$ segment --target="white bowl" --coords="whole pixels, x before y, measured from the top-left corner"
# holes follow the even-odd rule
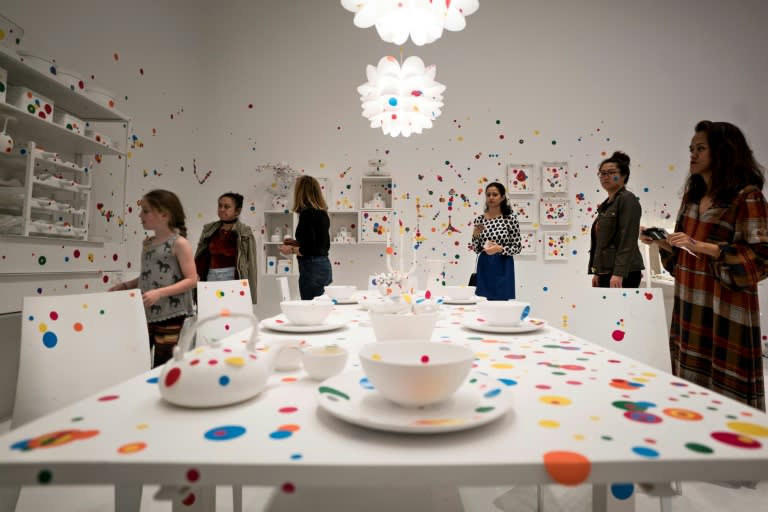
[[[331,299],[338,300],[348,300],[352,298],[357,290],[356,286],[346,285],[329,285],[324,288],[325,292]]]
[[[474,295],[476,287],[474,286],[460,285],[462,286],[447,286],[443,287],[443,294],[447,297],[451,299],[458,300],[467,300],[471,299]]]
[[[514,326],[518,325],[530,315],[530,303],[515,300],[499,301],[483,301],[478,303],[478,313],[483,318],[491,325],[508,326]]]
[[[327,345],[320,347],[311,347],[304,349],[302,361],[306,372],[310,378],[317,380],[323,380],[339,374],[345,368],[348,356],[347,350],[337,345]]]
[[[443,401],[451,397],[465,380],[471,368],[474,357],[472,351],[462,346],[442,343],[405,341],[382,344],[369,344],[362,347],[359,356],[364,372],[377,391],[386,398],[400,405],[411,407],[423,406]]]
[[[297,325],[318,325],[323,323],[331,312],[334,304],[330,301],[314,301],[291,300],[280,302],[281,311],[292,324]]]
[[[431,339],[439,314],[438,312],[433,312],[417,314],[412,314],[382,313],[371,311],[369,313],[376,341],[406,340],[427,341]]]

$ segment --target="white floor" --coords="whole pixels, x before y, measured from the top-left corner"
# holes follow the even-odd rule
[[[683,483],[683,495],[672,498],[670,512],[720,512],[724,510],[738,510],[751,511],[768,510],[768,480],[759,484],[756,490],[741,489],[735,490],[705,483]],[[16,512],[98,512],[114,510],[111,488],[82,487],[78,488],[43,488],[23,489]],[[470,512],[520,511],[521,512],[536,511],[536,487],[528,486],[508,487],[461,488],[461,498],[465,511]],[[591,490],[590,486],[564,487],[555,485],[542,487],[544,512],[586,512],[591,510]],[[345,498],[332,512],[358,510],[392,512],[392,491],[383,490],[334,491]],[[312,510],[316,512],[327,512],[317,507],[297,508],[289,503],[295,499],[278,500],[269,508],[273,491],[265,488],[248,488],[244,494],[244,509],[250,512],[268,509],[272,512],[284,510]],[[143,494],[141,512],[171,512],[171,503],[153,501],[156,486],[146,486]],[[406,500],[408,491],[398,491],[398,512],[425,511],[431,507],[421,499],[414,497],[413,501]],[[636,512],[660,512],[659,499],[638,494],[636,501]],[[232,512],[232,494],[230,488],[217,488],[217,512]],[[0,424],[0,433],[8,431],[8,422]],[[768,358],[763,365],[768,371]]]

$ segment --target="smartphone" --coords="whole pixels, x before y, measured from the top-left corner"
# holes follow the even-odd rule
[[[665,240],[669,234],[664,228],[655,227],[646,228],[642,233],[643,236],[646,236],[654,240]]]

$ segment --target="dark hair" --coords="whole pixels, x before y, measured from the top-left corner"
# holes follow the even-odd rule
[[[508,202],[504,185],[498,182],[493,182],[489,184],[485,187],[486,194],[490,187],[495,187],[503,199],[500,204],[500,208],[503,216],[507,216],[511,215],[512,211],[511,207]],[[487,212],[487,202],[485,209]]]
[[[218,199],[220,200],[223,198],[229,198],[233,200],[236,209],[242,209],[244,199],[242,195],[232,192],[228,192],[221,195]]]
[[[740,129],[731,123],[702,120],[695,125],[695,132],[706,134],[711,160],[710,166],[711,174],[709,188],[709,193],[717,203],[727,202],[737,195],[739,191],[748,185],[755,185],[758,189],[762,189],[764,182],[764,176],[763,169],[755,159],[753,153]],[[701,175],[690,175],[686,187],[690,202],[699,202],[708,191],[706,183]]]
[[[615,151],[612,156],[602,161],[599,166],[598,171],[601,169],[604,164],[608,163],[612,163],[616,165],[618,169],[621,176],[624,177],[624,184],[628,183],[630,175],[630,157],[622,151]]]
[[[169,216],[169,227],[178,231],[181,236],[186,237],[188,232],[185,223],[186,217],[181,203],[177,195],[171,191],[159,189],[155,189],[145,194],[142,198],[154,209]]]
[[[327,211],[328,207],[326,202],[322,194],[322,189],[318,180],[310,175],[302,175],[297,178],[294,189],[294,200],[293,211],[298,213],[308,208],[312,208],[320,210]]]

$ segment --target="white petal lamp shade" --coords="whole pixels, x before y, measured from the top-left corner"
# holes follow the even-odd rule
[[[381,59],[376,67],[368,64],[367,69],[368,82],[358,87],[361,98],[363,116],[369,119],[371,128],[381,128],[384,134],[394,137],[401,135],[408,138],[413,132],[419,134],[425,129],[432,128],[432,121],[441,115],[442,94],[447,87],[435,81],[436,67],[432,65],[425,67],[424,63],[419,57],[413,56],[407,58],[402,66],[395,57],[387,56]]]
[[[415,45],[429,44],[440,38],[444,29],[455,31],[463,30],[466,25],[465,17],[475,12],[479,7],[479,0],[341,0],[342,7],[355,13],[354,24],[361,28],[368,28],[375,25],[378,33],[383,41],[401,45],[410,37]]]

